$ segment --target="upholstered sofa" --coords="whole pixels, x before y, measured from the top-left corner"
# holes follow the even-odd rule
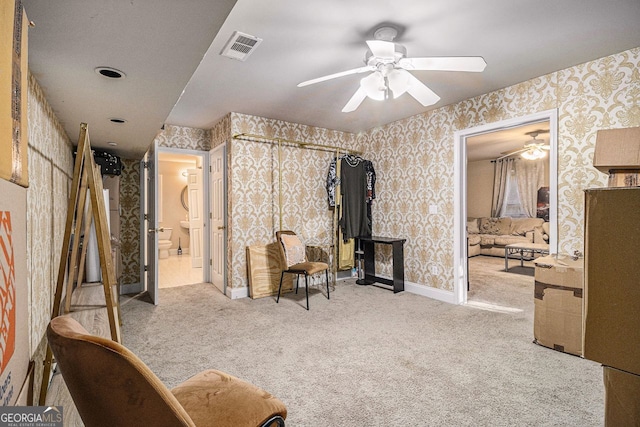
[[[505,246],[509,244],[522,243],[527,243],[548,244],[549,240],[549,223],[540,218],[513,218],[507,217],[501,218],[483,217],[481,218],[468,218],[467,225],[468,247],[468,256],[487,255],[504,257],[505,253]]]

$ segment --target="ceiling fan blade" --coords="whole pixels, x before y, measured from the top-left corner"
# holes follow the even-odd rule
[[[482,72],[485,68],[487,64],[482,57],[426,57],[422,58],[404,58],[399,61],[399,65],[403,68],[411,70],[451,71],[474,72]]]
[[[360,86],[358,89],[342,110],[342,112],[351,112],[357,109],[362,102],[367,96],[366,91]]]
[[[506,156],[513,155],[511,154],[516,154],[522,152],[527,151],[530,149],[525,147],[526,148],[521,148],[509,150],[510,151],[501,152],[501,155]]]
[[[393,60],[395,56],[395,44],[392,42],[381,40],[368,40],[366,42],[374,56],[383,59],[388,59]]]
[[[407,73],[409,77],[409,84],[407,92],[417,100],[424,106],[428,106],[437,103],[441,98],[419,80],[414,76],[410,73]]]
[[[364,66],[366,67],[361,67],[345,71],[332,74],[317,78],[305,81],[298,84],[297,87],[302,87],[321,82],[328,80],[345,76],[355,74],[372,71],[376,68],[372,66]]]

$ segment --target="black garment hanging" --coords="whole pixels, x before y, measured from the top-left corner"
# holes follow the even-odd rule
[[[340,181],[342,198],[343,214],[340,222],[345,240],[360,236],[371,236],[372,231],[371,226],[371,221],[367,213],[367,176],[363,159],[356,156],[345,156],[341,161],[341,174]]]

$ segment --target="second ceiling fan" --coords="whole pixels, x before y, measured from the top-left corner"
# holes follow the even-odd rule
[[[387,99],[392,92],[393,98],[397,98],[406,92],[417,100],[424,106],[432,105],[438,102],[440,97],[409,72],[415,70],[444,71],[481,72],[486,68],[486,61],[481,57],[436,57],[408,58],[406,48],[402,45],[393,42],[398,32],[394,27],[386,26],[377,29],[374,33],[375,40],[366,41],[369,48],[365,56],[365,66],[301,82],[297,87],[302,87],[336,78],[359,73],[372,72],[367,76],[360,80],[360,86],[341,111],[350,112],[358,108],[366,97],[378,100]]]

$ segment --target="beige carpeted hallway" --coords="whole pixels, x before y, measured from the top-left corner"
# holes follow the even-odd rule
[[[206,368],[220,369],[252,382],[279,397],[289,407],[288,426],[600,426],[603,422],[603,401],[602,368],[596,363],[532,344],[533,281],[532,276],[488,270],[504,268],[503,259],[472,261],[470,300],[515,310],[493,310],[485,305],[455,306],[405,292],[397,294],[372,286],[358,286],[351,280],[339,282],[329,301],[315,289],[310,296],[310,312],[304,309],[304,291],[298,295],[286,294],[277,305],[274,298],[229,300],[211,285],[200,284],[160,290],[161,305],[156,307],[135,298],[122,299],[124,344],[140,356],[169,387]]]

